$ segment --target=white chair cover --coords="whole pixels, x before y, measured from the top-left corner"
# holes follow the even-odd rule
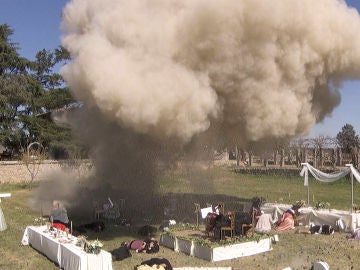
[[[6,224],[4,215],[2,210],[0,206],[0,231],[3,231],[7,229],[7,225]]]

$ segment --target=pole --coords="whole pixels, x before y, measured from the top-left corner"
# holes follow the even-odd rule
[[[310,204],[310,193],[309,186],[308,175],[308,171],[307,169],[304,173],[304,181],[307,182],[307,206],[311,205]],[[307,163],[301,163],[301,164],[303,167],[307,165]]]
[[[353,201],[354,197],[353,182],[353,175],[352,171],[350,171],[351,183],[351,210],[350,210],[352,214],[353,212],[353,205],[354,207]],[[347,164],[344,166],[352,168],[352,164]]]
[[[310,197],[309,184],[307,187],[307,207],[309,207],[310,203],[309,205]]]
[[[352,172],[350,173],[351,177],[351,213],[353,213],[353,209],[354,203],[353,204],[354,195],[353,180],[353,176]]]

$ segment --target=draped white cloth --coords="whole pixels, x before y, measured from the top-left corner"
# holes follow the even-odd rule
[[[351,165],[347,168],[345,170],[341,170],[337,172],[329,173],[325,173],[315,168],[309,164],[307,163],[302,163],[303,167],[299,175],[304,177],[304,186],[308,186],[308,172],[310,172],[314,177],[316,179],[322,182],[333,182],[338,180],[350,173],[354,176],[356,180],[360,183],[360,173]]]
[[[309,172],[319,181],[328,183],[336,181],[342,178],[348,174],[351,173],[353,180],[353,176],[360,184],[360,173],[354,168],[352,164],[351,164],[344,170],[336,172],[330,173],[324,173],[307,163],[302,163],[303,167],[299,175],[304,177],[304,186],[308,186],[308,204],[309,202],[309,191],[308,172]],[[351,181],[352,186],[351,203],[351,209],[353,206],[353,181]]]
[[[299,215],[297,218],[298,222],[303,224],[309,226],[310,224],[319,225],[325,224],[330,225],[336,228],[340,227],[340,222],[342,228],[338,228],[347,232],[351,232],[360,226],[360,213],[352,213],[348,211],[339,210],[335,209],[315,209],[311,207],[302,207]],[[266,213],[272,215],[273,219],[276,220],[280,219],[281,215],[293,205],[286,204],[281,204],[265,203],[261,209]]]
[[[360,183],[360,174],[353,166],[349,167],[351,168],[351,172],[357,181]]]

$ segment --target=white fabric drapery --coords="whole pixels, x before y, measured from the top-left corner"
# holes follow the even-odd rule
[[[307,163],[303,163],[300,165],[303,165],[303,169],[301,170],[300,175],[304,177],[304,186],[307,186],[307,189],[308,205],[310,200],[309,197],[309,191],[308,172],[310,172],[317,180],[328,183],[336,181],[344,177],[348,174],[351,173],[351,209],[353,209],[353,196],[354,198],[353,191],[353,180],[354,176],[355,178],[360,184],[360,173],[354,168],[352,164],[348,164],[350,165],[344,170],[332,173],[324,173]]]
[[[303,167],[303,168],[300,173],[300,176],[304,176],[304,186],[308,186],[308,172],[310,171],[311,174],[318,180],[322,182],[327,182],[327,183],[336,181],[342,178],[352,171],[353,168],[356,172],[356,169],[351,166],[342,171],[331,173],[325,173],[315,168],[309,164],[307,163],[302,163]]]
[[[325,173],[315,168],[309,164],[307,163],[302,163],[303,167],[299,175],[304,177],[304,186],[308,186],[308,174],[309,170],[310,172],[314,177],[316,179],[322,182],[326,182],[328,183],[336,181],[344,177],[351,172],[355,178],[360,184],[360,174],[350,163],[350,166],[344,170],[336,172],[330,173]]]
[[[354,176],[356,180],[360,183],[360,173],[352,166],[350,167],[352,175]]]

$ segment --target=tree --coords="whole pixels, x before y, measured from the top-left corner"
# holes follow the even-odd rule
[[[345,124],[342,128],[342,130],[337,134],[336,138],[342,150],[346,153],[351,153],[352,150],[359,147],[359,137],[356,133],[353,126],[349,124]]]
[[[32,78],[35,82],[34,85],[40,90],[34,89],[33,94],[33,99],[29,105],[29,113],[23,117],[24,127],[27,131],[29,141],[38,141],[42,143],[52,157],[65,158],[69,156],[69,151],[74,148],[75,141],[72,136],[71,126],[65,124],[59,125],[52,121],[50,115],[53,110],[65,110],[77,103],[72,96],[61,75],[53,72],[54,66],[68,59],[69,55],[64,48],[60,47],[52,52],[44,50],[39,51],[36,55],[36,60],[32,64],[30,72]]]
[[[6,24],[0,26],[0,143],[13,153],[19,153],[23,150],[25,146],[33,142],[37,142],[41,143],[48,153],[57,153],[59,158],[68,156],[68,152],[76,146],[76,142],[73,138],[70,126],[66,125],[58,125],[52,121],[50,115],[53,110],[68,108],[78,103],[74,100],[61,75],[53,71],[57,65],[65,62],[70,59],[69,53],[62,47],[58,47],[53,51],[41,50],[36,54],[35,61],[30,61],[20,56],[17,51],[18,45],[12,42],[10,38],[14,31]]]
[[[10,37],[13,33],[13,32],[7,24],[5,24],[0,26],[0,107],[0,142],[8,148],[12,149],[15,145],[19,146],[22,142],[20,141],[24,134],[22,133],[20,119],[23,112],[24,108],[30,97],[28,90],[29,78],[27,73],[30,63],[27,59],[20,57],[17,51],[18,48],[16,43],[11,42]]]

